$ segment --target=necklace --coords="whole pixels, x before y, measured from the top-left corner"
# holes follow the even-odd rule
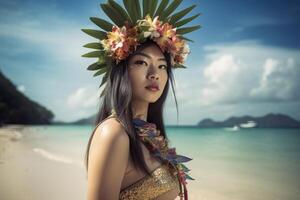
[[[190,171],[183,163],[192,160],[191,158],[181,155],[176,154],[176,148],[169,148],[168,143],[164,136],[159,133],[161,133],[159,129],[157,129],[156,124],[148,122],[138,118],[134,118],[133,121],[134,126],[137,131],[139,138],[145,145],[148,149],[152,155],[166,162],[172,166],[176,170],[174,175],[176,175],[180,184],[180,199],[188,199],[188,195],[186,186],[187,182],[186,179],[195,180],[186,173]],[[182,191],[182,187],[183,189],[185,191]]]

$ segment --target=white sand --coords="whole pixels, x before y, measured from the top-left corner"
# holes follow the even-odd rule
[[[75,199],[81,200],[86,199],[86,178],[85,169],[78,166],[66,163],[53,161],[44,157],[33,151],[32,147],[24,139],[28,130],[25,126],[7,126],[0,129],[0,199],[6,200],[18,200],[22,199],[27,200],[64,200],[68,199],[77,200]]]

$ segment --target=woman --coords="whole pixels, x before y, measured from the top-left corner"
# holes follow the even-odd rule
[[[145,17],[135,22],[133,16],[139,16],[137,12],[132,15],[125,16],[125,20],[118,20],[121,16],[115,18],[111,14],[125,13],[125,9],[112,13],[118,9],[122,9],[113,0],[101,5],[103,10],[118,26],[108,26],[107,22],[101,19],[103,23],[99,23],[100,20],[91,20],[103,29],[109,31],[105,38],[88,29],[82,30],[90,35],[100,39],[100,45],[92,43],[85,46],[89,48],[99,47],[97,54],[100,60],[95,64],[89,66],[89,70],[99,70],[97,75],[105,73],[100,86],[107,82],[102,94],[103,98],[97,118],[95,128],[89,140],[86,155],[86,161],[88,184],[87,200],[106,199],[174,199],[178,196],[187,198],[186,179],[193,179],[187,174],[189,170],[183,163],[191,160],[190,158],[176,154],[175,148],[170,148],[164,126],[163,117],[163,108],[169,88],[170,82],[174,91],[172,68],[181,67],[188,51],[183,39],[177,36],[176,31],[168,22],[164,23],[158,20],[158,15],[152,20],[151,16],[145,13],[150,13],[144,7]],[[162,5],[163,1],[155,12],[163,12],[166,5]],[[93,57],[97,53],[91,52],[85,57]],[[129,2],[124,1],[126,9],[131,6]],[[170,3],[171,8],[177,7],[174,3]],[[133,12],[129,9],[128,13]],[[175,97],[176,107],[177,102]]]
[[[103,103],[99,113],[100,117],[97,121],[103,122],[96,128],[90,147],[89,158],[88,178],[90,177],[88,184],[92,187],[89,191],[90,196],[97,193],[103,198],[105,194],[112,199],[117,199],[120,188],[123,189],[136,182],[147,175],[147,168],[152,171],[161,165],[161,161],[154,158],[141,142],[133,146],[132,151],[138,162],[142,163],[143,171],[134,168],[134,164],[130,155],[130,143],[129,134],[134,131],[130,130],[128,136],[126,127],[131,127],[130,123],[126,124],[126,116],[121,120],[121,116],[117,117],[115,116],[102,120],[101,115],[105,114],[105,107],[110,109],[112,107],[107,100],[107,104]],[[124,65],[115,68],[118,72],[112,72],[114,79],[124,79],[123,83],[116,81],[111,82],[111,88],[123,87],[124,92],[123,96],[119,96],[119,99],[115,99],[116,105],[120,105],[120,110],[124,110],[124,116],[127,112],[134,119],[138,118],[144,121],[160,124],[161,133],[165,134],[163,127],[162,108],[168,92],[168,81],[171,70],[168,57],[163,54],[157,45],[152,40],[144,44],[128,59],[128,66]],[[164,199],[173,199],[179,194],[178,186],[166,194]],[[152,84],[156,84],[160,90],[152,90],[145,87]],[[115,97],[113,93],[118,93],[111,90],[111,94],[106,95],[107,99],[112,99]],[[132,134],[133,143],[138,141]],[[143,160],[141,154],[146,158]],[[125,121],[123,126],[122,120]],[[91,190],[100,190],[101,191],[93,191]],[[132,93],[132,96],[128,95]]]

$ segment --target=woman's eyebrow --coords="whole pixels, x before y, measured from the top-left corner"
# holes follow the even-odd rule
[[[141,55],[146,57],[150,59],[151,57],[147,54],[140,52],[133,54],[136,55]],[[156,59],[159,60],[166,61],[166,59],[164,58],[158,58],[160,59]]]

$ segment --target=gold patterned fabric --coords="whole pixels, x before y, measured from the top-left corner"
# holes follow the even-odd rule
[[[173,175],[168,165],[164,164],[156,168],[153,172],[152,170],[151,176],[147,175],[145,177],[123,189],[120,193],[119,199],[122,200],[149,200],[154,199],[167,192],[173,189],[177,189],[179,192],[179,184],[178,180],[175,175]]]

